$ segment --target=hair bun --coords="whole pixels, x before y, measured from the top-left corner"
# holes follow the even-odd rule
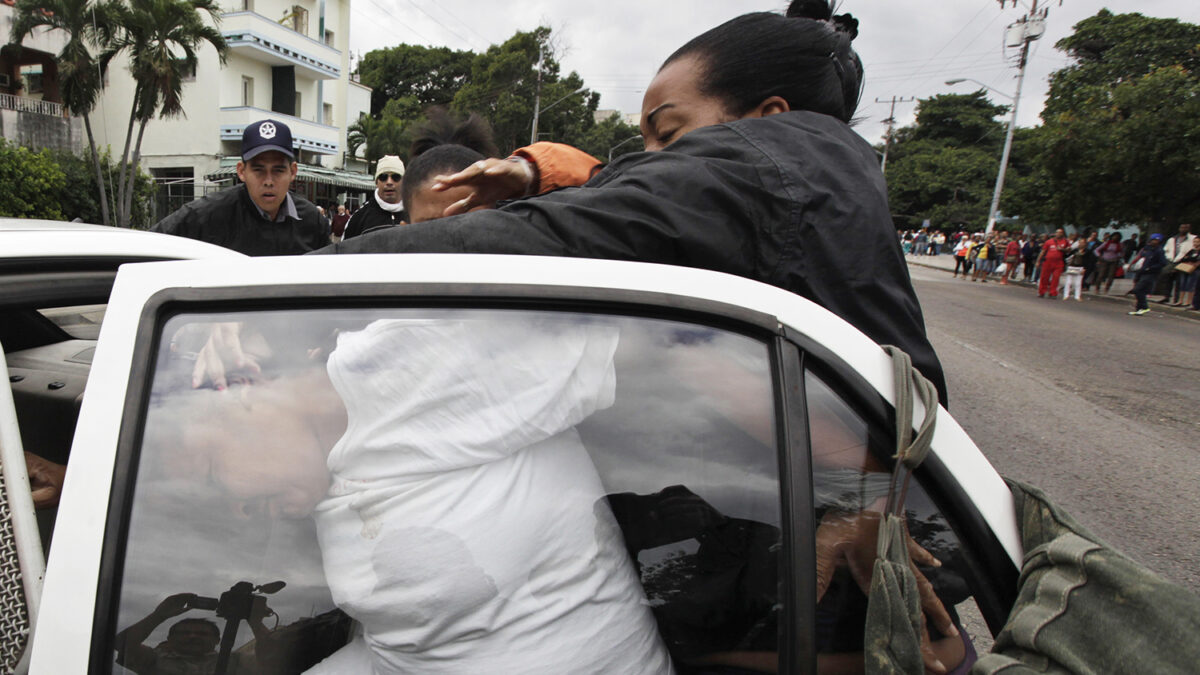
[[[832,9],[828,0],[792,0],[785,14],[788,18],[804,18],[818,20],[829,21],[832,16]]]
[[[851,40],[855,39],[858,35],[858,20],[848,13],[844,14],[838,15],[832,17],[832,22],[837,31],[847,34]]]

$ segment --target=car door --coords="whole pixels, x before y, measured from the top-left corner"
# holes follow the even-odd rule
[[[185,665],[223,672],[486,671],[501,672],[818,672],[829,656],[862,653],[852,634],[863,603],[839,569],[831,600],[817,599],[817,526],[832,512],[872,506],[837,487],[857,482],[871,495],[875,473],[887,471],[888,396],[880,393],[879,354],[856,332],[811,303],[757,283],[708,272],[614,262],[472,256],[358,256],[353,258],[137,265],[123,269],[110,300],[71,457],[42,606],[54,628],[37,632],[33,672],[142,672]],[[911,497],[917,540],[953,565],[934,583],[952,606],[975,593],[989,621],[1002,609],[1013,547],[993,475],[963,486],[954,466],[932,461]],[[951,427],[938,438],[984,459],[946,415]]]

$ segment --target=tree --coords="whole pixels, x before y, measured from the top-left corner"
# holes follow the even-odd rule
[[[887,177],[890,203],[896,224],[908,228],[919,227],[926,218],[937,226],[982,228],[986,223],[1005,131],[1005,124],[995,119],[1007,111],[1007,107],[993,104],[982,90],[968,94],[945,94],[918,101],[916,124],[896,131],[889,156]]]
[[[1173,230],[1177,222],[1200,217],[1200,103],[1200,27],[1173,19],[1150,18],[1139,14],[1115,14],[1105,10],[1075,25],[1075,32],[1055,45],[1072,57],[1072,64],[1054,73],[1043,117],[1045,150],[1041,154],[1059,222],[1087,226],[1106,226],[1113,220],[1151,223],[1154,229]]]
[[[155,117],[171,117],[183,114],[182,102],[183,82],[188,75],[195,72],[198,62],[196,51],[206,44],[213,45],[223,64],[227,48],[226,42],[216,26],[222,10],[216,0],[129,0],[129,5],[118,5],[116,14],[121,30],[104,56],[110,59],[123,51],[129,56],[130,70],[136,84],[120,167],[118,190],[118,223],[128,224],[131,220],[132,204],[139,167],[141,145],[146,125]],[[137,129],[136,141],[132,142],[135,125]]]
[[[373,89],[372,95],[371,116],[377,119],[384,117],[384,107],[399,100],[405,100],[404,110],[415,111],[414,118],[427,106],[449,105],[458,89],[462,87],[468,77],[475,54],[468,51],[454,51],[444,47],[434,48],[412,45],[399,45],[395,47],[374,50],[366,54],[358,65],[359,81]],[[411,119],[404,115],[398,115],[402,119]]]
[[[644,150],[644,144],[641,139],[639,129],[624,122],[618,113],[611,116],[595,124],[590,131],[586,132],[577,147],[604,161],[612,159],[628,153]]]
[[[67,36],[66,44],[57,56],[61,93],[64,105],[69,112],[83,119],[93,165],[101,221],[106,225],[110,224],[109,205],[100,159],[89,117],[103,87],[103,73],[108,63],[93,53],[93,48],[99,53],[113,40],[115,26],[113,21],[114,9],[112,3],[87,0],[18,0],[14,9],[15,13],[10,40],[18,44],[38,27],[62,32]]]

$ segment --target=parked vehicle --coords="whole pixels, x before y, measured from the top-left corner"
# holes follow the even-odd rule
[[[25,449],[68,465],[43,587],[5,588],[30,617],[34,638],[6,632],[8,655],[25,655],[33,673],[135,672],[165,653],[169,629],[182,618],[212,619],[217,630],[205,652],[216,672],[346,672],[374,668],[425,672],[435,663],[463,672],[657,672],[673,666],[677,672],[753,672],[765,666],[802,674],[861,651],[865,595],[845,567],[819,588],[817,541],[824,522],[878,509],[893,488],[897,396],[889,354],[845,322],[805,299],[764,284],[709,271],[637,263],[513,256],[379,255],[249,259],[186,240],[122,235],[123,249],[68,250],[48,229],[12,249],[10,229],[0,229],[0,332]],[[954,419],[939,407],[931,454],[914,473],[904,507],[909,533],[941,566],[919,565],[950,614],[973,605],[995,632],[1012,607],[1022,552],[1009,490]],[[28,495],[12,465],[14,437],[0,434],[15,534],[30,551]],[[63,316],[101,316],[104,328],[71,335]],[[199,258],[125,265],[113,276],[115,260]],[[21,571],[36,582],[37,564],[25,553]],[[953,646],[950,636],[934,631],[931,640]]]

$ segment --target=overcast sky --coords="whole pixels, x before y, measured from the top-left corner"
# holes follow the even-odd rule
[[[480,51],[511,36],[516,31],[547,25],[553,28],[561,51],[564,72],[578,71],[587,86],[601,94],[600,107],[638,113],[643,91],[661,62],[675,49],[694,36],[744,12],[786,8],[786,1],[644,0],[507,0],[498,3],[475,0],[352,0],[351,50],[357,54],[402,43],[432,45]],[[925,98],[939,93],[972,91],[979,86],[967,82],[951,87],[943,83],[952,78],[974,78],[1008,95],[1016,90],[1015,49],[1003,49],[1004,29],[1027,12],[1033,0],[1007,1],[1003,10],[996,0],[841,0],[838,12],[850,12],[860,20],[860,34],[854,45],[866,66],[866,83],[857,115],[865,119],[855,128],[872,143],[883,137],[889,105],[875,100],[896,97]],[[1038,125],[1050,73],[1068,63],[1065,55],[1054,48],[1054,43],[1071,32],[1075,23],[1106,7],[1115,12],[1139,12],[1148,16],[1177,18],[1200,24],[1200,0],[1049,0],[1039,0],[1039,8],[1049,7],[1046,35],[1034,44],[1018,113],[1018,126]],[[900,126],[913,122],[914,103],[903,103],[896,106],[896,119]],[[1010,99],[991,93],[994,102],[1008,104]]]

